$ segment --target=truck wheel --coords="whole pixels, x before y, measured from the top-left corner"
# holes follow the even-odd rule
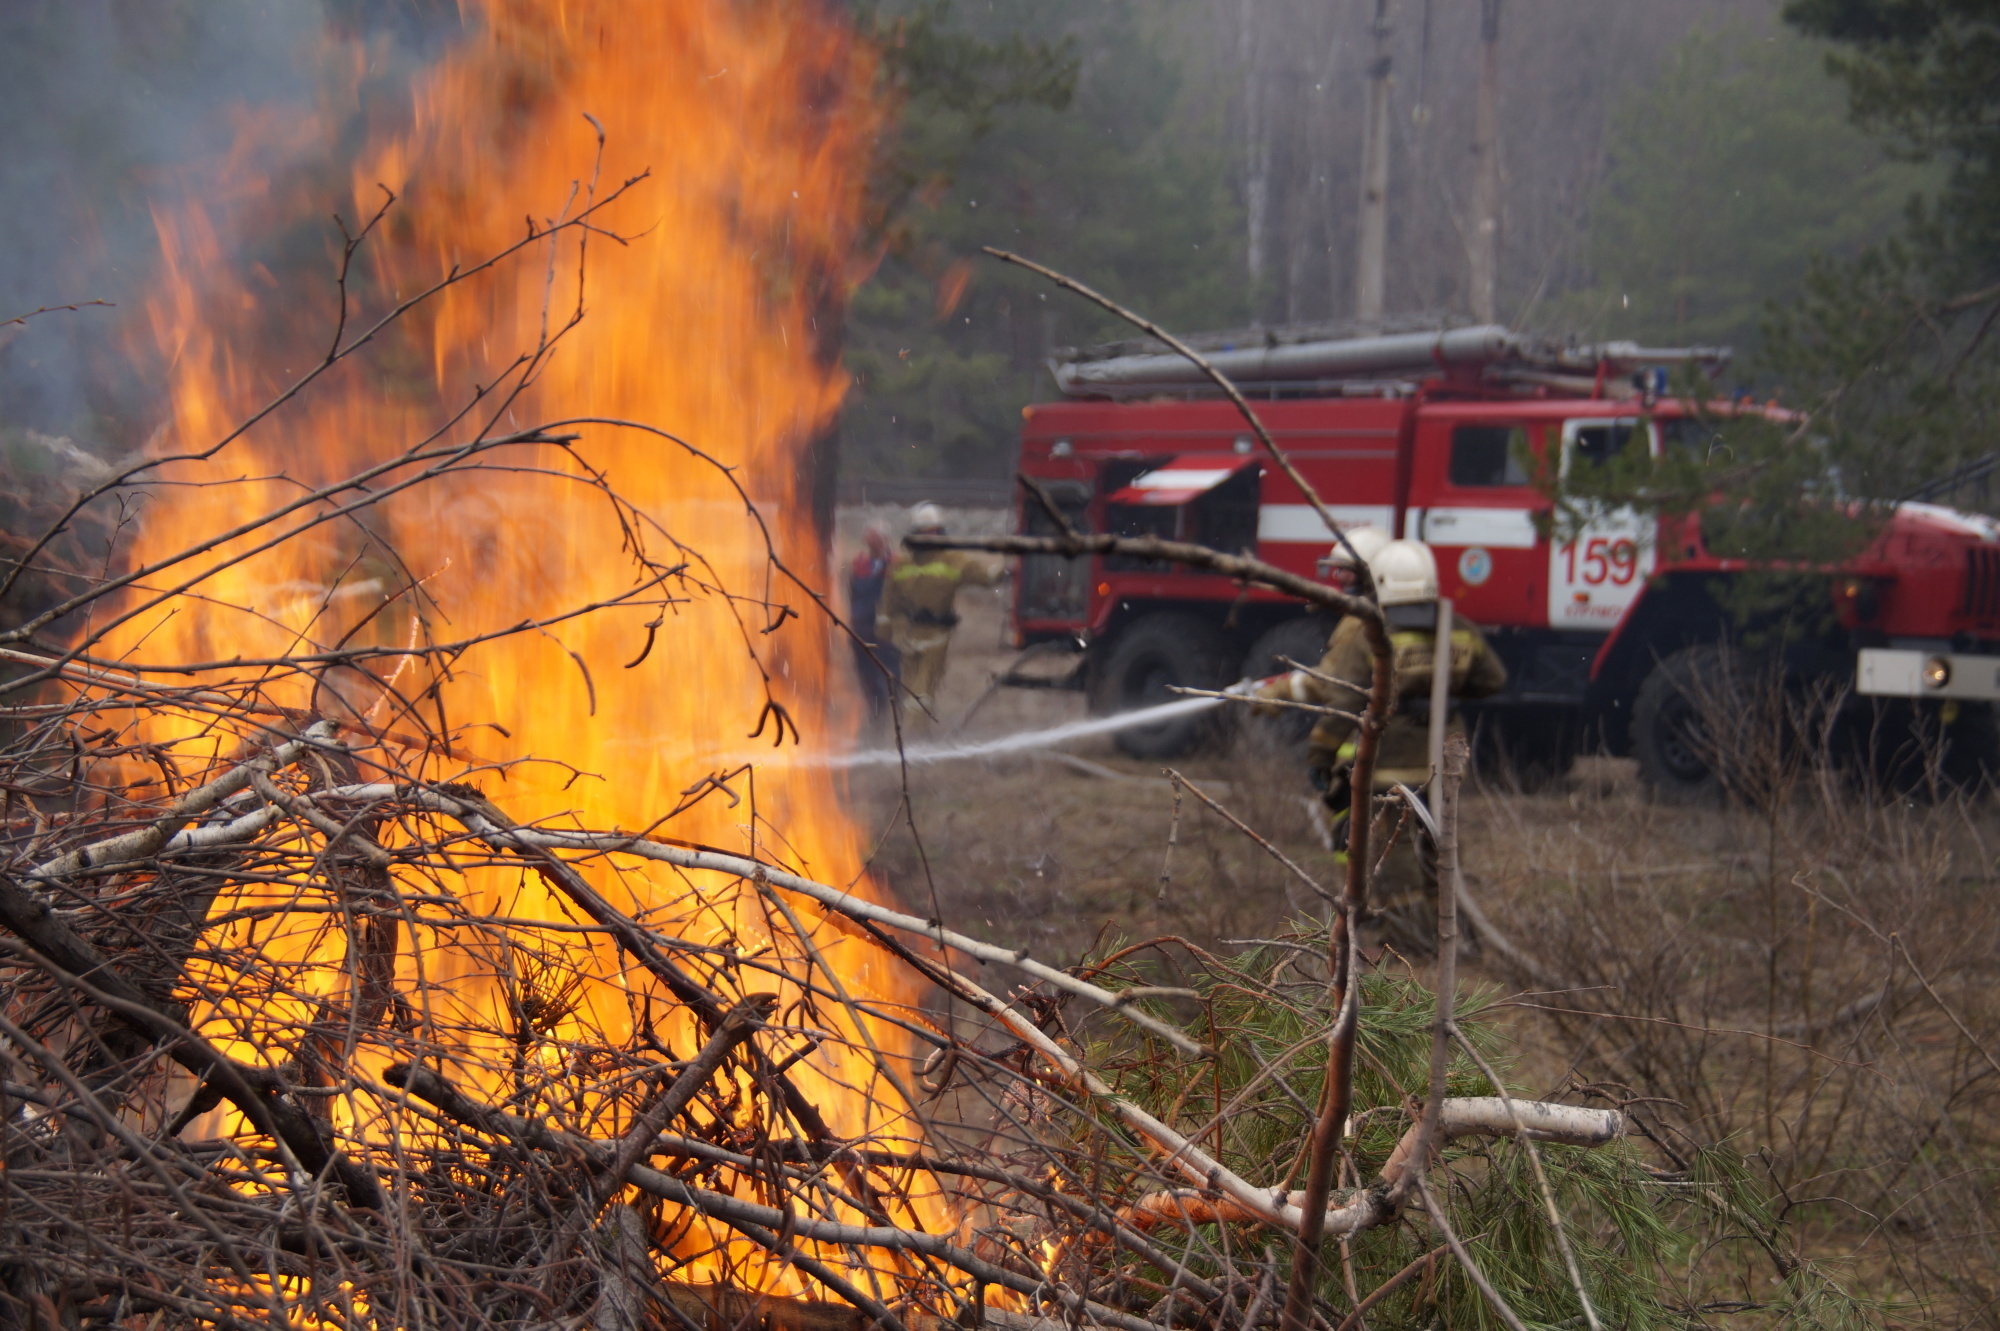
[[[1716,770],[1717,752],[1709,733],[1704,704],[1738,672],[1727,649],[1713,643],[1686,648],[1663,659],[1644,680],[1634,701],[1631,724],[1632,747],[1641,779],[1655,797],[1671,803],[1720,803],[1726,785]]]
[[[1121,632],[1095,675],[1091,695],[1092,711],[1107,715],[1183,700],[1182,696],[1169,691],[1171,686],[1214,688],[1223,684],[1223,653],[1220,638],[1211,626],[1190,614],[1162,613],[1140,618]],[[1210,713],[1203,712],[1116,732],[1118,748],[1132,757],[1151,759],[1177,757],[1190,751],[1207,732]]]
[[[1476,767],[1482,778],[1504,788],[1530,793],[1545,789],[1567,776],[1583,746],[1581,728],[1573,716],[1554,714],[1542,709],[1513,708],[1488,710],[1476,723],[1474,749]]]
[[[1919,706],[1902,700],[1864,699],[1843,720],[1841,758],[1868,787],[1896,797],[1924,801],[1939,795],[1982,796],[2000,782],[2000,716],[1989,703],[1961,702],[1948,709],[1932,704]]]
[[[1958,718],[1944,729],[1945,750],[1941,776],[1956,793],[1978,797],[1991,790],[2000,774],[2000,723],[1992,704],[1961,703]]]
[[[1334,624],[1325,618],[1311,615],[1292,618],[1273,626],[1253,642],[1245,658],[1241,674],[1249,679],[1260,679],[1289,670],[1282,659],[1314,667],[1324,655]],[[1283,709],[1274,717],[1240,716],[1243,732],[1279,749],[1303,748],[1317,718],[1315,714],[1294,709]],[[1240,704],[1235,710],[1242,713]]]

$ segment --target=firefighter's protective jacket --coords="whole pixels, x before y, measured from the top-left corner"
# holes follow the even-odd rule
[[[891,565],[877,613],[876,630],[880,638],[906,651],[919,650],[948,638],[957,621],[954,600],[961,584],[995,586],[1001,579],[1005,565],[1000,558],[969,551],[944,550],[900,557]]]
[[[1391,629],[1394,682],[1398,697],[1397,711],[1383,730],[1372,783],[1379,792],[1398,782],[1420,788],[1429,778],[1428,709],[1436,651],[1434,629]],[[1359,714],[1366,702],[1373,664],[1361,622],[1350,615],[1336,625],[1316,674],[1357,686],[1352,689],[1298,670],[1265,683],[1258,691],[1260,696],[1333,707]],[[1455,617],[1451,637],[1449,695],[1454,699],[1475,699],[1498,693],[1507,683],[1506,669],[1473,622]],[[1352,762],[1356,723],[1344,717],[1322,714],[1310,734],[1311,767],[1333,769]],[[1449,725],[1462,732],[1463,723],[1454,715]]]

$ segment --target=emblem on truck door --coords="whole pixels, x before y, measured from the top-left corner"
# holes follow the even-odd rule
[[[1476,587],[1484,585],[1491,576],[1493,569],[1493,559],[1486,548],[1475,546],[1464,549],[1457,563],[1457,571],[1461,582],[1467,586]]]

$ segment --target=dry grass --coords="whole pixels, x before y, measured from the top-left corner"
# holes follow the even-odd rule
[[[1478,813],[1478,889],[1517,938],[1569,992],[1534,997],[1519,1030],[1537,1041],[1548,1080],[1655,1100],[1635,1108],[1671,1147],[1728,1140],[1763,1163],[1816,1251],[1849,1259],[1866,1287],[1909,1313],[1990,1324],[2000,1262],[1993,1241],[1994,1100],[2000,1073],[1992,1058],[2000,1023],[1994,992],[2000,925],[1992,904],[1996,823],[1990,801],[1884,805],[1861,799],[1840,784],[1809,779],[1774,809],[1686,810],[1647,804],[1631,783],[1591,773],[1554,798],[1488,797]]]
[[[1468,980],[1517,995],[1508,1017],[1524,1084],[1538,1092],[1624,1104],[1658,1140],[1662,1167],[1719,1143],[1737,1150],[1777,1188],[1792,1244],[1847,1276],[1895,1324],[1996,1325],[2000,1255],[1994,1236],[1995,1097],[2000,1091],[1999,819],[1991,799],[1915,802],[1866,798],[1832,775],[1793,765],[1761,807],[1683,808],[1649,802],[1627,761],[1589,758],[1558,787],[1532,796],[1489,786],[1467,799],[1466,864],[1471,891],[1544,973],[1509,968],[1490,950],[1463,967]],[[1046,760],[928,770],[912,778],[922,855],[905,825],[889,830],[878,862],[908,901],[936,900],[971,929],[1053,958],[1074,958],[1098,938],[1179,934],[1205,945],[1224,938],[1269,937],[1307,903],[1279,866],[1212,815],[1185,800],[1169,890],[1160,893],[1162,855],[1173,804],[1170,784],[1101,741],[1077,752],[1125,778],[1094,777]],[[1318,876],[1333,877],[1303,814],[1301,775],[1280,758],[1241,751],[1194,758],[1181,767]],[[997,604],[980,600],[968,614],[942,712],[956,718],[998,665]],[[1077,697],[1010,693],[979,710],[976,734],[1052,723],[1082,713]],[[1770,1267],[1733,1290],[1705,1290],[1707,1303],[1769,1304]],[[887,828],[897,809],[894,778],[864,793]]]
[[[924,906],[933,898],[969,932],[1057,958],[1075,959],[1105,931],[1128,938],[1178,934],[1206,946],[1227,938],[1261,936],[1317,903],[1298,881],[1190,796],[1182,799],[1177,842],[1164,892],[1161,879],[1175,799],[1161,764],[1128,759],[1107,739],[1067,746],[1097,772],[1047,757],[1022,757],[912,769],[908,787],[920,837],[911,834],[897,773],[876,771],[855,779],[855,802],[883,839],[876,864],[905,901]],[[938,709],[941,726],[913,725],[915,740],[950,732],[980,737],[1057,724],[1084,716],[1082,695],[1009,689],[985,698],[962,733],[956,727],[1013,653],[1001,644],[1001,595],[982,591],[960,595],[961,622]],[[1175,760],[1174,766],[1338,890],[1336,878],[1310,827],[1303,783],[1291,756],[1247,748]]]

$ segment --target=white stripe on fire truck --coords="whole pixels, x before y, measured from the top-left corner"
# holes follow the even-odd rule
[[[1326,544],[1329,538],[1324,524],[1317,513],[1307,504],[1265,504],[1259,508],[1258,540],[1267,542]],[[1393,522],[1393,509],[1387,505],[1329,505],[1328,509],[1336,521],[1346,528],[1371,525],[1388,530]]]
[[[1141,475],[1129,483],[1132,489],[1164,489],[1202,491],[1214,487],[1234,474],[1230,469],[1183,469],[1164,468]]]
[[[1488,507],[1439,507],[1428,510],[1419,522],[1413,520],[1409,526],[1430,544],[1451,547],[1479,546],[1502,549],[1533,549],[1538,541],[1532,514],[1525,509]]]

